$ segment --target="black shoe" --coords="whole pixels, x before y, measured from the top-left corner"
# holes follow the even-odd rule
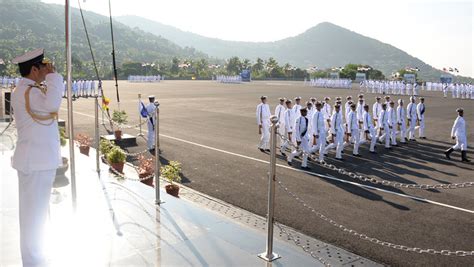
[[[344,151],[341,151],[341,154],[344,154]]]
[[[396,147],[400,146],[397,144],[395,145],[391,145],[395,147]]]
[[[299,156],[295,156],[296,159],[300,159],[300,157]]]
[[[386,150],[392,150],[392,148],[390,147],[385,147]]]
[[[470,161],[467,157],[467,151],[461,151],[462,158],[462,162],[470,162]]]
[[[310,168],[308,167],[301,167],[302,170],[310,170]]]
[[[416,142],[416,139],[410,139],[410,141]]]
[[[281,152],[281,155],[285,157],[287,156],[285,153]]]
[[[359,154],[353,154],[353,156],[357,157],[361,157],[361,155]]]
[[[261,148],[258,149],[262,152],[265,152],[265,150]]]
[[[428,139],[425,137],[419,137],[422,139]]]
[[[377,152],[375,151],[368,151],[373,154],[377,154]]]
[[[342,158],[334,158],[339,161],[344,161],[344,159]]]
[[[288,162],[286,163],[290,166],[292,166],[292,162]]]
[[[270,149],[265,149],[266,152],[270,152]]]
[[[445,155],[447,159],[451,159],[450,156],[450,154],[455,150],[452,148],[450,148],[444,152]]]

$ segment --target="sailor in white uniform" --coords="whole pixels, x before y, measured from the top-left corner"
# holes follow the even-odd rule
[[[331,123],[330,132],[332,136],[332,143],[327,146],[326,147],[326,154],[331,148],[336,148],[336,155],[335,159],[343,161],[342,156],[343,144],[345,133],[344,127],[343,124],[343,116],[340,110],[340,106],[339,105],[335,105],[335,111],[331,117]]]
[[[470,161],[467,157],[467,144],[468,146],[467,139],[466,124],[464,119],[463,116],[463,111],[462,107],[457,109],[458,116],[455,121],[452,128],[451,135],[452,139],[456,139],[456,144],[452,147],[445,151],[445,154],[448,159],[450,159],[450,154],[455,150],[461,149],[462,161],[465,162],[470,162]]]
[[[149,102],[146,107],[147,115],[148,119],[147,124],[148,131],[147,140],[147,147],[151,152],[155,147],[155,126],[157,125],[156,116],[155,96],[151,95],[147,98],[149,98]]]
[[[286,110],[284,114],[284,123],[285,135],[286,139],[284,143],[282,145],[280,149],[281,155],[286,156],[285,152],[287,148],[289,148],[291,144],[295,143],[294,129],[296,118],[294,111],[292,107],[292,101],[288,98],[285,102],[286,106]]]
[[[408,132],[408,140],[411,141],[416,141],[415,138],[415,129],[417,117],[415,99],[416,98],[412,96],[410,99],[411,102],[407,105],[407,117],[409,125]]]
[[[401,99],[398,100],[397,115],[397,124],[398,130],[400,134],[400,143],[406,143],[406,122],[405,117],[406,119],[405,113],[405,109],[403,105],[403,100]]]
[[[425,124],[425,108],[424,99],[422,96],[420,99],[420,103],[418,103],[416,108],[417,112],[417,119],[419,134],[420,139],[426,139],[425,134],[424,136]]]
[[[306,117],[307,113],[307,109],[308,108],[304,107],[300,109],[300,116],[296,119],[295,128],[295,133],[297,145],[297,149],[294,150],[288,158],[288,165],[292,166],[292,161],[294,157],[299,156],[303,153],[303,158],[301,166],[302,169],[309,169],[307,165],[308,157],[311,149],[309,143],[309,136],[310,134],[308,126],[309,126],[309,119]]]
[[[297,119],[300,115],[300,111],[302,107],[301,104],[301,97],[295,97],[295,103],[293,107],[294,112]]]
[[[61,103],[63,91],[63,77],[57,73],[51,63],[44,59],[44,49],[36,49],[12,60],[13,63],[18,65],[22,77],[12,95],[12,103],[17,130],[18,138],[12,161],[12,167],[17,170],[19,182],[19,207],[20,229],[20,243],[23,266],[43,266],[46,262],[43,252],[43,229],[47,216],[51,191],[57,168],[62,164],[60,151],[59,134],[57,116]],[[44,82],[44,86],[39,84]]]
[[[359,157],[361,156],[358,151],[359,151],[360,139],[359,126],[358,115],[356,112],[356,106],[357,105],[353,104],[351,106],[351,110],[348,115],[347,124],[347,134],[349,138],[347,139],[351,139],[354,143],[353,155]],[[360,119],[361,119],[363,125],[363,113]]]
[[[316,102],[316,110],[312,118],[312,126],[313,142],[313,146],[311,152],[312,153],[319,151],[319,160],[321,163],[324,159],[325,150],[326,144],[326,135],[327,131],[326,131],[324,114],[321,110],[322,106],[322,102]]]
[[[396,142],[397,116],[395,107],[393,101],[390,101],[389,106],[387,110],[388,116],[389,132],[390,134],[391,146],[398,146],[397,142]]]
[[[370,145],[369,152],[372,153],[376,153],[375,151],[375,147],[377,140],[375,127],[374,127],[369,111],[369,105],[365,104],[364,106],[363,123],[363,130],[364,132],[363,139],[360,144],[366,143],[369,136],[370,138]]]
[[[270,118],[271,114],[269,105],[265,102],[267,102],[267,97],[265,96],[261,96],[261,102],[258,106],[257,104],[256,115],[259,133],[260,136],[261,134],[260,142],[258,146],[258,149],[263,152],[267,151],[267,152],[271,151],[269,149],[270,133]]]
[[[278,131],[281,136],[285,136],[285,119],[284,115],[286,110],[285,103],[285,98],[279,98],[279,102],[281,102],[276,106],[274,115],[277,116],[279,125]],[[282,146],[284,142],[282,138],[277,138],[279,146],[281,147]]]
[[[387,149],[391,149],[390,144],[390,131],[389,124],[388,120],[389,116],[387,109],[387,106],[384,102],[382,105],[382,110],[379,121],[379,133],[380,137],[379,138],[380,142],[386,141],[385,142],[385,148]]]

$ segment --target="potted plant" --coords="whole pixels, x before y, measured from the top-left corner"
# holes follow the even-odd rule
[[[99,148],[100,152],[102,155],[102,160],[105,164],[106,163],[106,159],[107,155],[115,146],[116,145],[112,142],[106,139],[101,139],[99,144]]]
[[[138,158],[139,163],[138,168],[138,174],[140,179],[151,176],[151,177],[147,179],[141,180],[141,182],[149,186],[153,186],[153,182],[154,166],[154,162],[153,158],[146,158],[142,155],[141,154]]]
[[[65,175],[65,174],[68,169],[68,158],[64,157],[62,157],[62,165],[57,168],[56,173],[55,179],[53,183],[53,188],[57,188],[65,186],[69,184],[69,181]],[[64,128],[59,128],[60,145],[63,147],[66,145],[66,134]]]
[[[85,155],[89,157],[89,153],[90,147],[92,143],[92,138],[91,138],[86,134],[77,134],[76,137],[77,144],[79,147],[80,153]]]
[[[181,170],[181,165],[179,162],[175,161],[170,161],[169,164],[164,166],[160,168],[161,175],[169,182],[169,183],[170,184],[165,186],[166,192],[171,195],[177,197],[179,194],[179,189],[180,189],[178,185],[174,184],[174,182],[181,182],[181,178],[180,174]]]
[[[116,146],[107,154],[107,160],[112,168],[112,169],[121,173],[123,173],[123,170],[124,164],[126,160],[126,155],[124,151],[120,148]]]
[[[117,140],[121,140],[122,134],[121,125],[127,123],[128,116],[124,110],[120,111],[114,110],[112,116],[112,121],[116,123],[117,127],[118,128],[114,131],[115,139]]]

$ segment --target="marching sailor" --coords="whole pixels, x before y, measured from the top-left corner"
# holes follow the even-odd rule
[[[279,103],[275,109],[275,116],[277,116],[279,125],[278,132],[279,132],[281,136],[285,136],[285,118],[284,116],[286,109],[285,105],[284,107],[285,102],[285,98],[279,98],[280,103]],[[282,138],[277,138],[278,142],[279,145],[280,143],[280,148],[283,144],[283,142]]]
[[[351,110],[348,115],[347,126],[347,133],[348,139],[352,139],[354,143],[353,155],[359,157],[361,156],[358,151],[359,147],[360,137],[359,130],[359,126],[358,115],[356,112],[356,106],[357,105],[353,104],[351,106]],[[363,114],[361,118],[363,125]]]
[[[419,137],[422,139],[426,139],[425,134],[424,136],[425,121],[424,117],[425,109],[424,99],[422,96],[420,99],[420,103],[418,103],[416,108],[417,112],[417,120],[419,127]]]
[[[20,73],[22,77],[12,95],[12,103],[17,130],[18,138],[11,163],[13,168],[17,170],[19,186],[20,243],[23,266],[43,266],[46,262],[42,249],[43,229],[47,216],[51,191],[57,168],[62,164],[60,149],[60,140],[57,120],[57,116],[61,103],[63,91],[63,77],[56,72],[52,64],[44,59],[44,49],[36,49],[12,60],[13,64],[18,64]]]
[[[390,101],[389,106],[387,110],[388,114],[388,117],[389,131],[387,131],[387,135],[388,133],[390,134],[391,146],[398,146],[396,140],[396,135],[397,131],[396,130],[397,120],[397,116],[395,108],[394,103],[393,101]]]
[[[405,114],[405,110],[403,106],[403,100],[401,99],[398,100],[397,115],[397,124],[398,130],[400,133],[400,143],[406,143],[406,127]]]
[[[261,134],[260,144],[259,142],[258,148],[261,152],[265,152],[265,151],[269,152],[270,130],[270,117],[271,115],[270,108],[268,104],[266,104],[267,100],[267,96],[261,96],[261,102],[258,106],[257,104],[256,114],[259,133],[260,136]]]
[[[294,144],[295,142],[295,138],[293,134],[295,123],[296,118],[295,113],[292,107],[292,101],[288,98],[285,102],[286,106],[286,110],[284,113],[284,123],[285,135],[283,135],[287,138],[285,141],[281,146],[280,151],[283,156],[286,156],[285,152],[288,147],[290,147],[290,144]]]
[[[307,113],[307,109],[308,108],[304,107],[300,109],[300,116],[296,119],[295,128],[295,132],[297,147],[291,154],[288,158],[288,165],[292,166],[291,165],[292,161],[294,157],[299,156],[303,153],[303,158],[301,166],[302,169],[309,169],[307,165],[308,157],[310,152],[309,137],[310,132],[308,127],[309,125],[309,121],[307,117],[306,118]]]
[[[340,106],[338,105],[334,105],[335,111],[331,117],[330,128],[330,132],[332,135],[332,143],[327,146],[325,150],[326,150],[326,154],[331,148],[336,148],[336,156],[335,158],[342,161],[342,153],[343,147],[344,135],[343,117],[340,111]]]
[[[376,132],[372,122],[371,117],[369,111],[369,105],[365,104],[364,106],[363,123],[363,128],[365,135],[364,133],[363,138],[364,140],[360,142],[363,143],[367,142],[368,137],[370,136],[370,145],[369,152],[375,154],[375,147],[377,139],[376,136]]]
[[[300,103],[301,101],[301,97],[295,97],[295,103],[293,107],[294,112],[297,119],[300,115],[300,111],[302,107]]]
[[[410,99],[411,102],[407,105],[407,117],[409,125],[408,132],[408,140],[411,141],[416,141],[415,138],[415,130],[417,115],[416,110],[415,97],[411,96]]]
[[[380,142],[384,142],[382,141],[385,140],[385,148],[387,149],[391,149],[390,144],[390,132],[388,120],[389,115],[387,110],[387,106],[384,102],[382,105],[382,111],[380,116],[379,125],[379,133],[380,139],[379,137]]]
[[[326,131],[324,114],[321,110],[322,106],[322,102],[317,102],[316,105],[316,112],[313,114],[312,123],[313,145],[311,153],[313,153],[317,151],[319,151],[319,160],[321,163],[324,159],[325,150],[326,144],[326,135],[327,131]]]
[[[156,116],[156,107],[154,103],[155,101],[155,96],[151,95],[147,98],[149,98],[149,104],[147,104],[146,108],[148,119],[147,125],[148,131],[147,142],[147,146],[150,151],[154,149],[155,143],[155,125],[157,125]]]
[[[450,159],[450,154],[455,150],[461,149],[462,161],[465,162],[470,162],[470,161],[467,157],[467,138],[466,125],[465,121],[463,117],[463,111],[462,107],[457,109],[458,116],[455,121],[452,128],[451,135],[452,139],[456,139],[456,144],[450,148],[446,151],[445,152],[446,158]]]

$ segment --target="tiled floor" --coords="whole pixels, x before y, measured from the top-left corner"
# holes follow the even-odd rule
[[[74,213],[72,204],[70,184],[64,187],[54,189],[51,197],[50,214],[47,226],[47,243],[45,247],[51,260],[51,266],[273,266],[324,266],[321,262],[315,259],[298,247],[281,239],[275,239],[274,251],[283,257],[269,265],[256,255],[265,251],[265,230],[250,227],[228,216],[224,216],[200,203],[193,202],[186,198],[174,198],[161,191],[162,200],[166,202],[156,209],[154,202],[154,189],[133,181],[119,181],[110,175],[106,165],[101,165],[100,179],[95,169],[94,150],[91,150],[91,158],[82,155],[76,150],[77,208]],[[1,234],[0,249],[0,266],[16,266],[21,265],[19,250],[18,215],[18,193],[16,173],[9,164],[12,152],[7,139],[2,138],[0,144],[1,189],[0,230]],[[63,155],[68,155],[67,147],[63,150]],[[133,171],[127,170],[126,175],[133,175]],[[369,260],[367,265],[374,265]]]

